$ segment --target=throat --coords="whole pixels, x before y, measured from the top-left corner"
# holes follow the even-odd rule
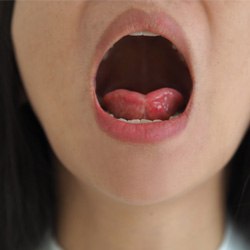
[[[120,196],[115,199],[111,198],[103,193],[95,190],[91,186],[85,185],[82,189],[83,180],[81,184],[65,170],[65,167],[58,163],[59,177],[60,197],[58,207],[61,209],[58,217],[57,234],[57,239],[60,246],[64,249],[93,249],[114,250],[121,249],[125,250],[136,249],[140,250],[149,249],[160,250],[173,249],[177,250],[190,249],[200,249],[204,250],[213,249],[217,249],[223,238],[223,230],[224,212],[221,183],[222,179],[220,174],[213,178],[208,183],[204,183],[198,187],[171,202],[171,199],[166,202],[155,203],[148,198],[144,198],[144,202],[152,205],[134,205],[132,199],[134,193],[138,194],[154,184],[144,182],[144,187],[140,190],[141,184],[135,185],[131,189],[131,184],[134,180],[127,184],[126,194],[132,195],[124,198],[130,203],[119,202]],[[110,169],[108,164],[102,165],[105,167],[103,172],[113,175],[111,179],[115,181],[110,184],[124,183],[123,177],[133,168],[127,165],[127,161],[121,161],[121,164]],[[141,168],[141,175],[148,173],[147,179],[157,181],[159,186],[169,185],[173,185],[177,180],[170,177],[168,182],[160,183],[161,178],[152,178],[152,173],[144,168]],[[143,155],[145,161],[151,159],[153,154],[149,153]],[[127,157],[135,156],[137,152],[131,152]],[[155,198],[159,193],[159,189],[155,191]],[[190,169],[183,173],[188,176]],[[110,186],[117,190],[119,186]],[[139,168],[134,168],[138,174]],[[114,168],[121,174],[114,175],[117,173]],[[141,200],[141,197],[137,196],[136,199]],[[93,148],[96,153],[101,154]]]

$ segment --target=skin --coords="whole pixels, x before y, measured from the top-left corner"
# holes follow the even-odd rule
[[[250,124],[250,62],[249,58],[250,52],[250,1],[240,1],[113,1],[27,1],[17,0],[12,23],[12,34],[16,55],[28,101],[30,102],[47,136],[53,150],[53,161],[58,171],[57,177],[59,208],[57,222],[56,239],[63,248],[71,250],[87,249],[92,250],[102,249],[107,250],[153,249],[158,250],[168,249],[207,250],[216,249],[222,241],[225,224],[224,188],[226,167],[239,145]],[[103,32],[112,20],[131,6],[148,11],[160,9],[170,14],[182,27],[187,36],[192,53],[191,57],[195,81],[195,93],[193,109],[188,126],[180,135],[160,143],[144,145],[124,143],[116,140],[103,133],[95,122],[91,99],[91,91],[90,70],[96,46]]]

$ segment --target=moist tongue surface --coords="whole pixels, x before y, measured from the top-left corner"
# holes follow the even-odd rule
[[[170,88],[163,88],[150,92],[145,95],[138,92],[122,89],[117,89],[104,95],[103,99],[103,103],[104,107],[108,112],[113,114],[117,118],[124,118],[129,120],[134,119],[145,119],[154,120],[158,119],[165,120],[169,119],[169,117],[173,115],[182,107],[183,103],[183,97],[181,93],[174,89]]]

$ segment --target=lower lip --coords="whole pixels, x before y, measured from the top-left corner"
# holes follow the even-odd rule
[[[193,91],[184,112],[177,117],[170,120],[159,122],[137,124],[133,124],[118,120],[110,115],[102,109],[96,96],[95,88],[92,88],[92,99],[94,103],[94,108],[96,121],[100,128],[107,134],[115,139],[126,142],[137,143],[157,143],[174,137],[180,134],[187,126],[192,105],[193,95]],[[95,87],[95,78],[98,67],[106,51],[117,41],[123,36],[136,31],[146,30],[147,28],[150,32],[150,28],[148,22],[150,15],[140,11],[135,10],[130,11],[120,19],[116,20],[109,28],[104,35],[101,42],[97,47],[97,52],[94,63],[92,75],[93,82]],[[161,28],[165,25],[165,29],[172,31],[168,38],[170,40],[174,40],[170,36],[177,37],[182,36],[180,31],[168,17],[161,13],[157,20],[157,14],[153,16],[153,20],[157,22]],[[183,55],[189,56],[184,43],[184,39],[181,38],[176,41],[177,47],[182,47],[182,51],[187,52]],[[126,25],[126,20],[131,20],[130,15],[133,17],[134,25],[132,25],[138,29],[132,31]],[[151,30],[155,33],[155,30]]]
[[[112,137],[121,141],[135,143],[157,143],[179,134],[184,130],[187,124],[191,106],[192,100],[192,96],[189,101],[188,105],[183,113],[182,113],[177,117],[170,120],[159,122],[146,123],[138,124],[133,124],[121,121],[111,116],[106,112],[102,108],[99,103],[94,92],[95,99],[94,97],[96,119],[97,123],[102,130],[106,133]]]

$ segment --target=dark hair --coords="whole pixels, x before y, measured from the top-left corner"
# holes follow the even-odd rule
[[[11,36],[11,20],[15,1],[1,1],[0,4],[0,107],[0,141],[1,145],[0,156],[0,250],[34,250],[41,240],[48,228],[53,228],[53,222],[55,215],[54,169],[50,161],[50,157],[51,149],[44,133],[29,104],[20,105],[20,97],[23,90],[22,85],[15,58]]]
[[[28,103],[20,106],[19,100],[21,94],[24,90],[15,57],[11,35],[11,22],[14,4],[14,1],[0,1],[0,8],[0,115],[0,139],[1,143],[0,158],[0,250],[33,250],[40,242],[48,229],[54,229],[55,225],[56,207],[55,182],[55,171],[51,163],[50,156],[52,151],[43,130],[38,121],[31,107]],[[248,130],[237,151],[231,160],[227,194],[227,205],[228,211],[234,221],[244,233],[250,238],[250,189],[249,185],[250,175],[250,130]]]

